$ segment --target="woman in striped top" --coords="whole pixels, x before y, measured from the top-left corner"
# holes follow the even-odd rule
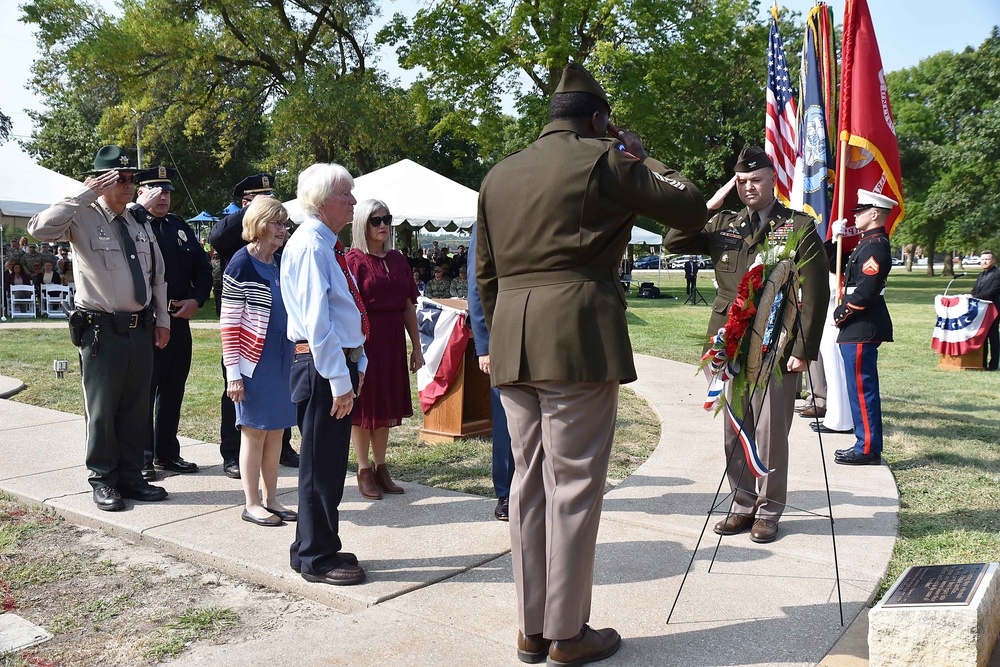
[[[296,424],[296,410],[290,396],[290,373],[294,349],[286,334],[287,318],[280,291],[278,257],[275,253],[283,245],[287,235],[288,215],[280,202],[270,197],[258,197],[248,206],[243,222],[243,237],[249,244],[235,253],[223,276],[222,303],[220,324],[227,381],[227,393],[236,405],[237,424],[241,431],[239,468],[245,497],[243,520],[263,526],[274,526],[297,519],[297,514],[283,507],[275,495],[283,429]],[[263,499],[258,486],[258,480],[263,484]]]

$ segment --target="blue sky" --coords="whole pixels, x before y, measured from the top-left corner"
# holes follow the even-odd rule
[[[929,0],[868,0],[885,70],[891,71],[915,65],[923,58],[944,50],[960,51],[967,46],[976,47],[986,39],[994,25],[1000,25],[1000,3],[996,0],[952,0],[945,3]],[[17,6],[25,0],[0,0],[0,60],[4,65],[0,72],[0,109],[13,119],[15,136],[23,137],[31,133],[30,121],[22,108],[37,108],[36,99],[24,88],[30,77],[30,65],[38,53],[31,30],[17,20],[20,14]],[[389,0],[383,3],[383,16],[378,25],[397,11],[411,16],[418,8],[427,4],[427,0]],[[382,50],[381,65],[404,83],[411,81],[416,74],[398,69],[394,51]],[[815,4],[813,0],[788,0],[778,5],[805,14]],[[844,0],[831,0],[835,18],[838,24],[843,20]],[[100,0],[102,4],[114,12],[115,0]],[[761,3],[761,15],[766,16],[771,3]]]

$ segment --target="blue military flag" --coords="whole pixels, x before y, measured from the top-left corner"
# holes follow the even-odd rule
[[[820,18],[826,6],[817,6],[810,12],[807,22],[807,32],[802,57],[801,85],[803,92],[798,134],[799,145],[798,150],[802,166],[802,209],[818,221],[820,238],[825,239],[830,221],[831,205],[829,194],[829,185],[833,178],[833,157],[831,153],[823,90],[822,73],[817,47],[822,44],[821,39]]]

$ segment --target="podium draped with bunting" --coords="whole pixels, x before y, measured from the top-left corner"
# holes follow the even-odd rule
[[[984,343],[987,337],[989,328],[998,315],[997,309],[993,303],[975,298],[970,295],[959,295],[951,296],[937,295],[935,299],[936,321],[930,347],[941,354],[941,358],[938,368],[948,370],[983,370]]]

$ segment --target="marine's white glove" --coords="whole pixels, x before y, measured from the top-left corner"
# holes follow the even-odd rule
[[[847,222],[846,218],[842,218],[831,223],[832,237],[835,238],[839,236],[846,236],[846,228]]]

